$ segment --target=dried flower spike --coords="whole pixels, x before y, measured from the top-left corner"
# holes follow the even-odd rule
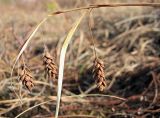
[[[93,77],[95,80],[97,85],[97,89],[98,87],[100,91],[103,91],[105,89],[106,85],[106,83],[104,71],[104,65],[103,61],[97,58],[94,60],[93,73]]]
[[[57,71],[57,67],[55,63],[55,58],[52,57],[48,51],[48,50],[45,46],[45,49],[43,57],[43,63],[45,67],[45,70],[49,78],[49,79],[53,79],[57,78],[58,72]]]
[[[30,72],[25,69],[25,67],[22,67],[22,71],[20,73],[20,80],[21,80],[23,85],[30,91],[31,91],[34,85],[33,80],[33,78]]]

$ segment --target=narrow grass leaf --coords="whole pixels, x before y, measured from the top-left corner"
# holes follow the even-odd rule
[[[60,55],[60,61],[59,68],[58,81],[58,85],[57,96],[56,111],[55,118],[58,118],[59,109],[60,105],[60,101],[62,89],[63,78],[64,68],[64,64],[66,51],[69,44],[72,38],[72,37],[74,34],[77,28],[81,22],[87,12],[84,12],[82,16],[78,19],[76,21],[73,25],[71,29],[67,35],[67,36],[62,46],[61,52]]]
[[[15,66],[17,63],[20,57],[24,51],[27,47],[32,38],[35,34],[39,28],[49,17],[47,17],[43,19],[37,26],[31,34],[22,47],[18,55],[19,56],[17,56],[11,71],[11,78],[12,76],[13,71],[15,67]]]

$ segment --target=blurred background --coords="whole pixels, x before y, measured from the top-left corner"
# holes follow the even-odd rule
[[[158,118],[160,115],[160,92],[159,94],[160,81],[160,11],[159,7],[117,7],[115,8],[98,8],[92,10],[90,19],[87,15],[73,37],[66,54],[65,65],[64,78],[60,111],[60,118],[136,118],[140,117],[149,118]],[[128,3],[160,3],[160,0],[76,0],[0,0],[0,117],[5,118],[12,118],[16,117],[25,118],[53,118],[55,113],[57,88],[57,79],[52,80],[52,81],[45,76],[43,61],[44,45],[45,45],[52,56],[56,54],[55,64],[59,66],[59,55],[64,40],[73,23],[81,16],[82,11],[72,12],[51,17],[47,22],[43,24],[33,38],[16,67],[14,70],[12,78],[10,75],[13,64],[22,46],[38,23],[50,13],[55,11],[87,6],[91,4]],[[94,59],[95,58],[93,50],[92,39],[89,28],[88,22],[90,22],[94,40],[97,56],[104,62],[105,68],[105,77],[107,86],[103,92],[101,92],[97,89],[95,80],[93,78],[92,68]],[[23,64],[25,64],[32,74],[34,85],[32,91],[29,91],[22,83],[19,79],[19,72]],[[15,95],[18,94],[19,98]]]

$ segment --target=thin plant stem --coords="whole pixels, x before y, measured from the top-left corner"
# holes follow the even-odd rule
[[[76,8],[65,10],[64,10],[53,12],[47,16],[52,16],[58,14],[66,13],[69,12],[78,11],[86,9],[100,8],[107,7],[124,7],[122,6],[129,7],[137,6],[152,7],[160,7],[160,3],[111,3],[107,4],[99,4],[91,5],[83,7]]]
[[[95,56],[96,59],[97,57],[97,56],[96,52],[94,39],[91,27],[91,13],[93,9],[92,7],[89,11],[89,18],[88,22],[89,30],[90,35],[93,47],[93,51]]]

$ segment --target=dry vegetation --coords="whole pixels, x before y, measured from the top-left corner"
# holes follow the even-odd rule
[[[160,115],[160,57],[160,11],[159,7],[120,7],[118,8],[105,8],[93,9],[90,15],[86,15],[73,37],[73,39],[70,43],[66,53],[63,85],[59,116],[61,118],[118,118],[122,117],[134,118],[141,117],[148,118],[153,117],[158,118]],[[35,35],[27,48],[24,52],[14,69],[12,77],[10,75],[15,59],[29,35],[40,21],[47,16],[48,12],[54,11],[66,8],[78,7],[96,3],[104,3],[104,0],[96,0],[80,2],[76,0],[72,0],[69,2],[64,2],[64,0],[60,0],[57,2],[50,1],[30,2],[23,1],[12,2],[10,0],[6,3],[2,0],[0,0],[0,81],[0,117],[11,118],[15,117],[28,118],[50,118],[55,116],[58,76],[59,58],[64,39],[69,31],[73,23],[82,13],[82,11],[78,11],[55,16],[51,17],[48,21],[43,24]],[[160,2],[159,0],[147,1],[144,2]],[[110,0],[105,0],[105,2],[110,2]],[[131,1],[124,0],[126,3]],[[119,2],[119,0],[113,2]],[[88,20],[90,25],[88,25]]]

